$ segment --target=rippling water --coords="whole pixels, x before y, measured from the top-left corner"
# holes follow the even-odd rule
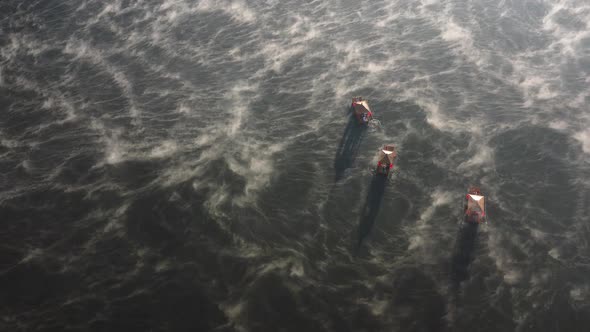
[[[271,0],[163,1],[17,1],[7,0],[0,3],[0,331],[588,331],[590,327],[590,208],[590,5],[586,0],[358,1],[337,0],[292,2]],[[478,184],[489,197],[489,225],[478,227],[461,227],[462,199],[467,185]],[[381,126],[362,131],[347,116],[352,95],[367,97]],[[395,174],[387,181],[373,177],[376,152],[383,143],[394,143],[399,151]]]

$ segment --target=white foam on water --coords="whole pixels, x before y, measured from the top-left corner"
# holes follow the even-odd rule
[[[521,90],[525,101],[523,107],[537,106],[546,109],[549,102],[563,103],[562,99],[566,96],[567,92],[563,87],[563,81],[560,66],[569,61],[578,59],[582,53],[579,49],[582,40],[590,36],[590,31],[586,29],[575,31],[562,26],[558,21],[559,14],[565,12],[574,16],[578,23],[590,21],[590,6],[581,6],[574,1],[561,1],[555,2],[551,1],[547,3],[551,8],[542,21],[543,28],[552,38],[550,47],[542,49],[528,49],[515,56],[507,56],[503,58],[513,66],[513,74],[508,77],[500,77],[511,82]],[[567,103],[572,107],[583,107],[584,93],[574,98],[567,98]],[[542,59],[540,64],[531,59]]]
[[[481,68],[489,61],[489,55],[483,50],[475,46],[473,34],[468,29],[457,23],[450,13],[441,13],[430,11],[426,12],[425,6],[422,14],[431,19],[435,22],[437,28],[441,29],[441,38],[450,44],[458,54],[464,56],[470,62]],[[447,7],[445,11],[449,10]]]
[[[155,158],[159,158],[168,157],[172,155],[178,150],[178,146],[176,142],[174,141],[168,140],[169,141],[164,141],[161,145],[154,148],[150,153],[150,157]]]
[[[88,25],[90,25],[95,24],[104,19],[108,18],[109,16],[113,16],[119,14],[124,10],[121,8],[122,4],[120,0],[114,0],[113,2],[105,4],[100,13],[99,13],[95,16],[89,21],[88,20]],[[78,8],[78,10],[84,9],[82,8]]]
[[[377,74],[386,71],[391,70],[396,67],[395,66],[396,62],[396,58],[394,57],[390,57],[385,60],[386,61],[380,62],[369,62],[364,66],[360,69],[367,72],[371,74]]]
[[[167,186],[192,179],[195,190],[206,189],[209,193],[206,204],[211,213],[222,216],[229,212],[220,208],[227,203],[239,206],[254,206],[258,193],[268,185],[275,172],[274,161],[275,155],[284,149],[288,140],[284,142],[271,142],[260,138],[256,129],[249,126],[250,121],[256,121],[251,116],[250,110],[253,102],[260,96],[259,83],[248,81],[238,81],[224,93],[222,102],[210,104],[210,111],[220,115],[216,121],[211,121],[205,127],[200,129],[193,143],[193,148],[201,150],[195,159],[181,161],[170,167],[163,172],[159,180],[162,185]],[[210,163],[221,161],[232,172],[229,177],[238,177],[245,182],[242,194],[231,193],[231,188],[228,183],[218,181],[234,181],[211,178],[205,178],[201,175],[207,170]],[[169,154],[181,149],[178,145],[168,144],[153,151],[163,152]]]
[[[318,32],[313,25],[309,17],[297,14],[296,14],[290,18],[296,21],[287,28],[286,27],[286,32],[292,37],[297,37],[303,35],[304,40],[311,39],[315,38],[318,34]]]
[[[232,328],[239,332],[247,332],[249,331],[246,327],[242,326],[241,318],[245,311],[247,310],[248,302],[242,298],[241,298],[236,301],[227,301],[224,303],[220,304],[220,307],[223,311],[225,315],[232,324]]]
[[[107,164],[117,164],[129,158],[129,152],[126,144],[119,138],[122,133],[122,129],[107,129],[102,122],[94,118],[91,122],[90,128],[98,132],[102,138],[100,139],[104,145],[104,162]]]
[[[238,134],[241,127],[247,116],[247,112],[251,102],[243,96],[243,93],[253,92],[258,90],[258,84],[253,84],[246,82],[238,82],[230,91],[225,94],[224,98],[230,101],[230,114],[229,121],[225,126],[224,130],[226,134],[233,138]]]
[[[36,259],[44,254],[44,252],[42,249],[38,248],[32,248],[34,249],[30,249],[26,255],[24,256],[20,262],[21,263],[26,263]]]
[[[232,321],[236,320],[241,314],[246,306],[247,304],[243,302],[239,302],[232,305],[224,306],[223,307],[224,311],[227,317]]]
[[[124,158],[125,152],[119,143],[116,139],[107,138],[106,140],[107,144],[106,161],[109,164],[116,164],[121,162]]]
[[[299,253],[292,252],[293,255],[278,258],[271,261],[259,267],[256,272],[257,276],[261,276],[272,272],[287,276],[296,277],[302,277],[305,275],[305,271],[302,260]]]
[[[578,94],[577,95],[576,97],[572,99],[568,102],[568,106],[572,107],[573,108],[581,108],[586,107],[586,100],[590,99],[590,89],[587,90]],[[585,80],[585,84],[590,87],[590,76]]]
[[[176,112],[183,114],[190,114],[194,112],[192,107],[190,106],[186,103],[182,103],[181,106],[180,104],[176,110]]]
[[[134,118],[134,122],[139,122],[139,110],[136,104],[135,97],[132,88],[134,87],[127,77],[124,72],[110,64],[105,59],[105,55],[103,51],[95,48],[83,41],[79,40],[69,39],[64,49],[64,53],[72,55],[79,60],[85,60],[101,68],[111,76],[121,90],[122,93],[129,102],[129,115]]]
[[[500,230],[495,230],[489,233],[489,240],[488,245],[489,255],[493,260],[498,271],[502,274],[504,282],[510,285],[514,285],[521,281],[523,274],[522,270],[516,266],[516,265],[509,250],[503,242],[507,240],[502,235],[497,232]]]
[[[21,146],[21,144],[19,141],[6,138],[3,137],[0,137],[0,141],[0,145],[7,148],[15,148]],[[2,134],[1,130],[0,132],[0,136],[3,135]]]
[[[65,113],[65,118],[42,124],[36,130],[41,130],[49,127],[55,124],[61,124],[75,120],[77,116],[76,108],[70,98],[61,92],[59,89],[52,86],[43,86],[22,76],[18,76],[15,81],[17,87],[26,90],[30,90],[40,95],[44,100],[41,105],[41,109],[48,110],[52,110],[56,107],[58,111]]]
[[[532,237],[538,241],[543,241],[546,239],[547,235],[547,233],[541,230],[532,228],[529,228],[529,230],[531,234]]]
[[[472,45],[472,36],[470,32],[456,23],[451,19],[449,19],[444,26],[444,30],[442,32],[442,38],[447,41],[454,42],[464,42],[469,43],[465,45]]]
[[[512,270],[505,271],[504,277],[504,281],[509,285],[513,285],[517,283],[521,280],[523,276],[521,271],[517,269],[510,269]]]
[[[533,273],[531,276],[531,283],[534,287],[533,286],[532,292],[535,288],[539,288],[546,284],[550,281],[551,273],[547,270],[541,270],[543,271],[537,273]]]
[[[560,260],[560,255],[559,248],[551,248],[553,249],[549,250],[547,254],[554,259],[559,260]]]
[[[576,1],[568,0],[559,0],[561,1],[549,2],[552,7],[548,13],[543,19],[543,28],[554,36],[553,45],[561,51],[562,55],[576,57],[578,56],[578,48],[581,41],[590,36],[590,31],[588,28],[588,22],[590,22],[590,7],[588,4],[579,6]],[[578,23],[587,26],[578,31],[569,29],[563,26],[556,21],[556,15],[562,12],[565,12],[571,15],[575,15],[579,19]]]
[[[159,273],[169,271],[172,267],[173,264],[168,260],[162,260],[157,263],[154,268],[155,272]]]
[[[341,79],[336,81],[332,87],[334,90],[334,99],[339,100],[343,100],[348,99],[347,97],[349,96],[352,91],[357,89],[360,88],[360,84],[359,86],[357,82],[355,82],[351,84],[349,80],[345,79]]]
[[[252,194],[267,186],[274,171],[272,156],[283,149],[285,145],[281,143],[266,145],[259,145],[254,142],[245,141],[242,149],[239,153],[240,159],[237,160],[230,156],[226,156],[226,160],[231,170],[242,176],[246,181],[246,185],[244,191],[244,196],[237,198],[235,203],[244,206],[253,200]]]
[[[440,3],[440,0],[420,0],[421,4],[424,6],[429,6]]]
[[[493,168],[494,164],[494,150],[488,146],[482,143],[478,140],[473,140],[469,148],[471,151],[475,151],[472,157],[467,160],[463,162],[459,165],[458,169],[466,171],[475,167],[480,168],[484,168],[489,169]]]
[[[437,189],[431,196],[432,200],[432,205],[429,206],[428,209],[421,214],[420,219],[422,221],[426,221],[430,220],[436,208],[440,206],[449,204],[453,199],[453,193],[446,191],[441,191]]]
[[[572,288],[569,293],[571,299],[576,302],[583,302],[590,298],[590,285],[585,284],[583,285],[578,285]]]
[[[385,13],[384,18],[377,20],[374,25],[378,28],[386,28],[392,23],[399,19],[402,15],[406,18],[408,14],[407,11],[402,12],[400,8],[396,5],[398,4],[393,2],[392,3],[386,4],[384,8],[380,9],[382,13]]]
[[[416,104],[418,104],[427,114],[426,121],[432,126],[440,130],[445,130],[456,131],[457,127],[451,124],[441,110],[438,103],[431,101],[421,100],[417,100]]]
[[[249,7],[245,1],[204,0],[201,0],[196,7],[196,11],[203,12],[220,11],[230,16],[235,20],[239,22],[245,23],[249,23],[253,22],[257,19],[258,15]]]
[[[43,105],[43,107],[50,105],[55,105],[55,104],[59,105],[60,110],[66,111],[66,118],[62,121],[66,122],[75,120],[78,116],[78,110],[69,98],[62,94],[55,96],[57,95],[49,96],[46,100]],[[84,106],[82,104],[82,109]]]
[[[117,85],[123,89],[125,96],[129,99],[131,104],[129,112],[132,117],[136,118],[140,114],[135,104],[133,91],[132,88],[132,83],[127,79],[126,75],[122,72],[111,69],[113,78]]]
[[[552,121],[548,123],[549,128],[556,130],[563,131],[564,131],[569,128],[569,124],[567,122],[560,120],[555,120],[557,121]]]
[[[229,200],[231,199],[230,194],[230,189],[229,185],[225,184],[214,185],[210,183],[206,183],[206,186],[212,191],[209,195],[208,199],[204,204],[205,207],[207,207],[211,215],[218,217],[223,217],[226,215],[226,211],[222,210],[220,207]],[[195,183],[193,188],[197,189],[202,187],[202,182],[198,184]],[[201,182],[198,180],[194,182]],[[193,175],[189,173],[188,175]]]
[[[432,226],[429,222],[430,222],[436,210],[441,206],[450,204],[453,200],[453,193],[446,191],[441,191],[440,189],[436,189],[431,195],[431,203],[421,215],[414,228],[410,232],[408,250],[420,250],[424,253],[430,252],[429,248],[436,245],[430,241],[433,240],[429,231]]]
[[[49,44],[40,42],[26,35],[18,33],[11,33],[8,34],[10,42],[5,46],[0,48],[0,57],[6,60],[13,61],[19,58],[19,52],[24,52],[29,55],[35,56],[36,57],[50,49],[55,47]]]
[[[267,42],[260,50],[259,54],[264,58],[268,68],[279,73],[285,62],[295,57],[303,55],[305,49],[304,45],[300,44],[299,45],[295,44],[284,45],[283,43],[279,42]]]
[[[104,233],[119,232],[124,231],[124,224],[121,220],[120,215],[124,213],[127,209],[129,205],[130,204],[126,204],[121,207],[117,209],[115,213],[115,217],[109,217],[111,218],[105,226],[102,231]],[[96,239],[92,239],[87,245],[87,247],[90,247],[91,245],[95,240]]]
[[[302,278],[305,277],[305,270],[303,265],[301,262],[297,261],[292,264],[291,267],[289,275],[292,277]]]
[[[258,193],[268,185],[279,170],[275,169],[277,156],[289,147],[290,136],[283,138],[284,143],[272,141],[259,132],[261,125],[252,126],[251,106],[260,95],[258,81],[273,71],[282,71],[291,60],[311,62],[308,43],[326,37],[326,46],[345,45],[340,49],[318,54],[317,58],[336,55],[331,61],[331,68],[310,81],[315,93],[309,106],[318,106],[343,101],[347,105],[352,91],[364,88],[382,89],[390,87],[404,91],[399,94],[403,99],[419,105],[426,111],[428,124],[434,128],[454,133],[468,131],[475,142],[469,149],[469,157],[460,167],[475,168],[493,164],[493,150],[486,145],[488,137],[478,136],[454,117],[454,110],[446,110],[440,100],[445,94],[429,83],[428,74],[414,80],[412,84],[426,84],[413,88],[404,82],[380,82],[383,75],[412,55],[392,56],[383,60],[373,60],[366,51],[350,48],[351,44],[338,39],[332,45],[321,24],[329,25],[342,19],[341,13],[329,12],[334,22],[313,22],[313,15],[305,16],[294,11],[295,23],[283,29],[265,50],[263,40],[255,40],[263,45],[252,54],[244,54],[240,46],[233,47],[230,55],[236,60],[247,62],[263,59],[267,66],[248,79],[230,83],[218,90],[223,102],[211,101],[211,109],[219,115],[217,121],[193,128],[195,139],[188,144],[175,140],[154,140],[133,144],[126,142],[118,129],[97,129],[105,146],[105,162],[116,164],[131,158],[170,158],[170,166],[158,180],[161,186],[192,180],[196,189],[208,188],[207,206],[215,212],[225,203],[229,202],[256,209],[248,202],[254,202]],[[270,15],[251,10],[258,4],[242,1],[211,1],[194,2],[185,1],[167,1],[162,4],[160,17],[147,37],[130,34],[128,39],[135,44],[155,42],[170,54],[195,63],[210,49],[206,45],[178,46],[167,33],[172,31],[170,26],[180,23],[186,15],[219,12],[229,15],[237,24],[270,22]],[[561,90],[552,77],[556,76],[555,68],[547,68],[548,74],[540,75],[521,54],[522,66],[515,68],[515,74],[510,77],[525,96],[527,106],[540,106],[560,97]],[[474,46],[474,35],[465,23],[445,13],[441,15],[434,13],[439,8],[430,8],[427,16],[440,23],[441,36],[458,54],[466,55],[468,60],[485,67],[486,54]],[[437,247],[434,229],[429,223],[436,215],[436,209],[446,204],[452,204],[456,196],[442,190],[432,195],[433,202],[424,211],[414,229],[409,230],[412,249],[426,252]],[[523,273],[507,249],[497,248],[490,254],[507,284],[514,285],[523,279]],[[219,161],[224,172],[229,169],[234,177],[244,178],[244,192],[236,195],[231,180],[223,180],[210,175],[210,164]],[[272,269],[292,278],[305,278],[309,272],[305,270],[304,260],[297,256],[288,263]],[[589,134],[584,127],[578,127],[564,120],[551,121],[546,125],[557,130],[574,131],[580,142],[586,144]],[[200,115],[197,97],[182,101],[175,111],[187,120]],[[376,28],[387,28],[388,24],[411,14],[397,11],[399,4],[393,4],[385,17],[375,21]],[[125,94],[133,95],[133,87],[122,68],[113,68],[112,78]],[[223,308],[231,322],[239,318],[248,303],[241,299]],[[374,315],[381,315],[389,309],[388,301],[375,299],[366,303]],[[182,75],[166,73],[166,67],[153,64],[149,67],[158,75],[180,81]],[[99,16],[103,21],[121,9],[119,2],[105,6]],[[318,131],[334,119],[327,116],[311,123],[312,130]],[[58,94],[47,97],[45,108],[61,107]],[[82,46],[80,50],[75,49],[72,54],[82,50],[82,60],[92,59],[95,50]],[[539,271],[530,278],[533,285],[546,283],[546,277]],[[397,261],[388,263],[376,258],[368,263],[398,269]],[[112,52],[99,53],[95,60],[104,64]],[[540,242],[546,239],[541,231],[531,230],[532,236]],[[351,80],[348,74],[352,69],[361,72],[359,80]],[[576,107],[583,107],[584,93],[575,98]],[[239,253],[253,257],[260,255],[261,249]],[[437,5],[438,1],[425,0],[421,3],[426,7]],[[128,110],[132,117],[139,117],[139,107]],[[579,297],[581,286],[572,290],[574,299]],[[196,90],[190,82],[182,81],[184,87]],[[385,134],[377,133],[373,138],[386,140]],[[497,239],[491,246],[496,247],[503,242]],[[193,157],[183,152],[197,150]],[[0,68],[0,85],[4,78]],[[386,43],[383,37],[375,43]],[[317,102],[326,97],[330,102]],[[105,125],[100,118],[93,121]],[[115,223],[109,229],[119,229]],[[379,252],[379,248],[373,248],[372,253]],[[572,50],[579,44],[571,43]],[[478,123],[484,119],[474,118]],[[268,25],[261,24],[261,30]],[[258,38],[259,30],[253,38]]]
[[[33,168],[31,164],[30,160],[23,160],[21,163],[22,167],[28,172],[30,172],[34,169]]]
[[[333,41],[332,46],[339,55],[338,60],[337,67],[338,71],[344,72],[348,71],[353,68],[358,68],[362,66],[362,48],[358,41],[351,41],[349,40],[344,42],[340,41]]]
[[[478,45],[474,41],[474,36],[468,26],[476,26],[476,22],[468,21],[459,23],[454,17],[451,10],[454,4],[447,4],[441,12],[438,7],[430,9],[427,5],[421,8],[422,16],[431,20],[441,31],[441,38],[446,41],[470,62],[474,64],[484,73],[489,76],[502,81],[511,83],[522,91],[524,99],[524,107],[539,106],[544,108],[547,102],[561,98],[564,93],[560,79],[561,69],[560,70],[561,60],[551,49],[527,49],[516,54],[503,56],[502,50],[496,49],[490,44],[491,50]],[[553,22],[553,15],[564,7],[572,8],[572,12],[577,14],[580,21],[589,21],[588,10],[583,6],[578,6],[574,1],[560,1],[544,19],[545,29],[554,32],[555,45],[565,46],[568,50],[561,52],[566,56],[576,59],[579,52],[575,51],[578,44],[590,34],[588,30],[569,32],[561,31]],[[501,73],[496,70],[497,66],[491,61],[494,54],[502,56],[502,60],[512,65],[512,73],[507,75]],[[543,64],[538,64],[530,59],[543,59]],[[576,105],[581,105],[581,100],[577,99]],[[567,101],[572,103],[575,97]]]
[[[526,100],[524,106],[529,107],[533,105],[537,101],[543,101],[549,99],[555,98],[559,95],[557,91],[553,90],[550,86],[548,79],[541,76],[537,76],[533,74],[530,74],[520,82],[518,84],[524,94],[525,100]],[[521,65],[514,66],[524,72],[528,70],[517,66],[523,66]]]
[[[584,152],[590,154],[590,129],[587,129],[576,132],[573,137],[581,143],[582,143],[582,147]]]
[[[369,308],[371,312],[374,316],[382,316],[386,311],[389,307],[389,301],[386,299],[381,300],[377,299],[373,299],[368,301],[367,300],[366,304]]]

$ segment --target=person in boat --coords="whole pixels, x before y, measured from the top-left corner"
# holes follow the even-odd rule
[[[395,159],[397,154],[394,145],[390,144],[384,146],[381,150],[379,154],[379,160],[377,166],[377,174],[388,175],[393,168]]]
[[[352,99],[352,106],[354,113],[355,116],[360,124],[366,124],[370,121],[372,120],[372,113],[368,104],[368,102],[361,97],[356,97]]]
[[[480,189],[476,187],[470,187],[465,197],[464,216],[465,222],[478,223],[482,223],[486,222],[485,196],[483,196]]]

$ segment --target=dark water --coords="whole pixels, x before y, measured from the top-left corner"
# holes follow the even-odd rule
[[[19,1],[3,0],[0,8],[0,331],[590,331],[590,109],[590,5],[586,0],[542,1],[253,1]],[[488,196],[489,225],[461,227],[462,199],[467,185],[477,183]],[[367,97],[382,126],[361,131],[349,122],[347,107],[355,94]],[[376,153],[382,144],[394,143],[399,151],[395,172],[389,180],[373,177]]]

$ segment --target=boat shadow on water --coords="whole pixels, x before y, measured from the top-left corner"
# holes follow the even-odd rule
[[[453,292],[455,295],[458,293],[461,283],[469,278],[469,267],[474,258],[474,253],[478,232],[479,224],[475,223],[462,223],[459,232],[453,253],[451,264],[451,269],[450,280]]]
[[[358,227],[356,252],[358,252],[364,239],[368,236],[372,229],[379,212],[381,204],[382,203],[386,185],[388,181],[388,177],[381,175],[374,175],[370,184],[365,202],[362,209]]]
[[[367,127],[358,124],[356,118],[350,113],[348,117],[348,122],[337,149],[334,161],[335,177],[335,182],[336,182],[342,179],[346,170],[352,167],[355,160],[358,154],[362,140],[367,130]]]

